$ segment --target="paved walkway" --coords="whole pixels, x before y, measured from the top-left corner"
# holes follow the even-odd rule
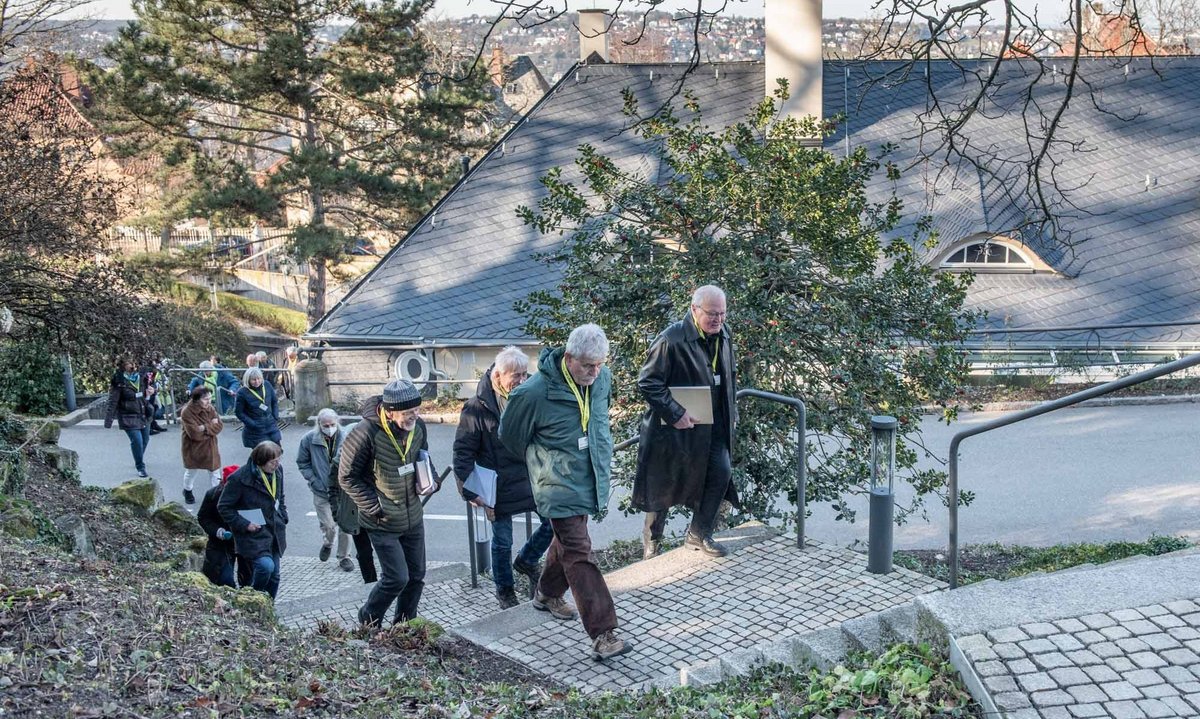
[[[681,669],[734,651],[840,624],[844,620],[906,603],[916,596],[945,586],[933,579],[901,569],[884,576],[866,573],[864,555],[814,542],[799,551],[792,537],[761,535],[749,538],[727,558],[711,559],[682,548],[647,562],[641,562],[608,575],[609,586],[614,591],[621,635],[637,642],[632,653],[600,664],[586,659],[590,644],[579,621],[559,622],[525,605],[455,630],[464,637],[584,691],[635,689],[651,683],[678,684]]]
[[[1036,622],[998,629],[957,640],[993,697],[998,709],[1013,719],[1069,719],[1077,717],[1115,717],[1121,719],[1200,716],[1200,606],[1190,599],[1086,615],[1049,622]]]
[[[951,658],[984,708],[1009,719],[1032,719],[1200,717],[1200,553],[1193,549],[1153,558],[1140,558],[997,583],[984,583],[916,600],[919,636],[931,640],[930,631],[951,639]]]

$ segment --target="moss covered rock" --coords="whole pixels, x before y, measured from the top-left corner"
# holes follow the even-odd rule
[[[21,538],[32,539],[38,535],[38,529],[36,519],[32,504],[26,500],[0,494],[0,533],[2,533]]]
[[[55,444],[48,444],[40,447],[40,452],[47,464],[55,468],[61,473],[67,474],[73,476],[78,470],[78,455],[75,451],[61,447]]]
[[[269,623],[274,623],[276,619],[274,604],[268,594],[247,588],[242,588],[233,594],[232,601],[233,606],[243,611],[258,617]]]
[[[111,495],[113,501],[130,505],[141,510],[147,514],[163,504],[163,496],[161,490],[155,481],[151,479],[133,479],[113,488]]]
[[[153,511],[151,516],[156,520],[169,528],[184,531],[195,529],[197,525],[196,521],[190,513],[180,504],[176,502],[169,502],[159,507]]]
[[[93,560],[97,555],[91,532],[82,518],[76,515],[64,515],[54,519],[53,523],[57,530],[63,534],[71,550],[75,555]]]

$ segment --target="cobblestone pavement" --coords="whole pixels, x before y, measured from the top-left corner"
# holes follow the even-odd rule
[[[1195,601],[1183,600],[1010,627],[964,637],[956,641],[1000,709],[1010,719],[1070,719],[1097,717],[1128,719],[1171,717],[1200,717],[1200,606]]]
[[[504,637],[486,646],[547,675],[587,691],[631,688],[678,671],[682,667],[784,637],[836,625],[842,621],[907,602],[917,595],[943,588],[942,582],[899,568],[887,576],[866,573],[864,555],[811,541],[803,551],[795,547],[793,538],[779,536],[748,546],[725,558],[698,563],[615,597],[621,636],[635,640],[633,652],[600,664],[587,658],[590,644],[580,622],[546,621]]]
[[[281,561],[281,582],[276,601],[277,610],[284,625],[297,628],[314,627],[318,620],[337,621],[349,626],[357,624],[357,611],[374,584],[363,584],[357,565],[353,572],[340,570],[335,557],[323,563],[314,557],[284,555]],[[450,607],[465,612],[473,606],[478,607],[478,613],[465,621],[470,621],[497,609],[489,580],[481,576],[479,589],[471,590],[469,580],[454,579],[428,584],[424,591],[420,609],[421,615],[443,624],[456,613]],[[454,566],[455,562],[427,561],[427,571]]]

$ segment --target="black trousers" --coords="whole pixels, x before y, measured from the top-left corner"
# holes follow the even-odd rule
[[[357,559],[363,582],[367,584],[377,581],[378,577],[374,562],[374,553],[367,530],[360,529],[356,534],[352,535],[354,545],[356,549]]]
[[[724,437],[715,437],[710,446],[705,481],[699,506],[694,512],[688,531],[692,535],[700,537],[709,537],[714,531],[721,502],[726,494],[732,475],[730,449]],[[656,541],[662,538],[665,528],[668,511],[646,512],[643,539]]]
[[[381,623],[392,603],[396,603],[395,622],[407,621],[416,617],[418,605],[423,591],[426,566],[424,529],[421,523],[403,534],[368,532],[376,556],[380,562],[381,576],[360,611],[360,619],[367,623]]]

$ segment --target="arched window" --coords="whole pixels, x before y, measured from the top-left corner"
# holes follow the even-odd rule
[[[996,242],[984,241],[966,245],[953,252],[942,261],[941,266],[945,268],[960,268],[1033,269],[1033,263],[1020,251],[1013,247]]]

